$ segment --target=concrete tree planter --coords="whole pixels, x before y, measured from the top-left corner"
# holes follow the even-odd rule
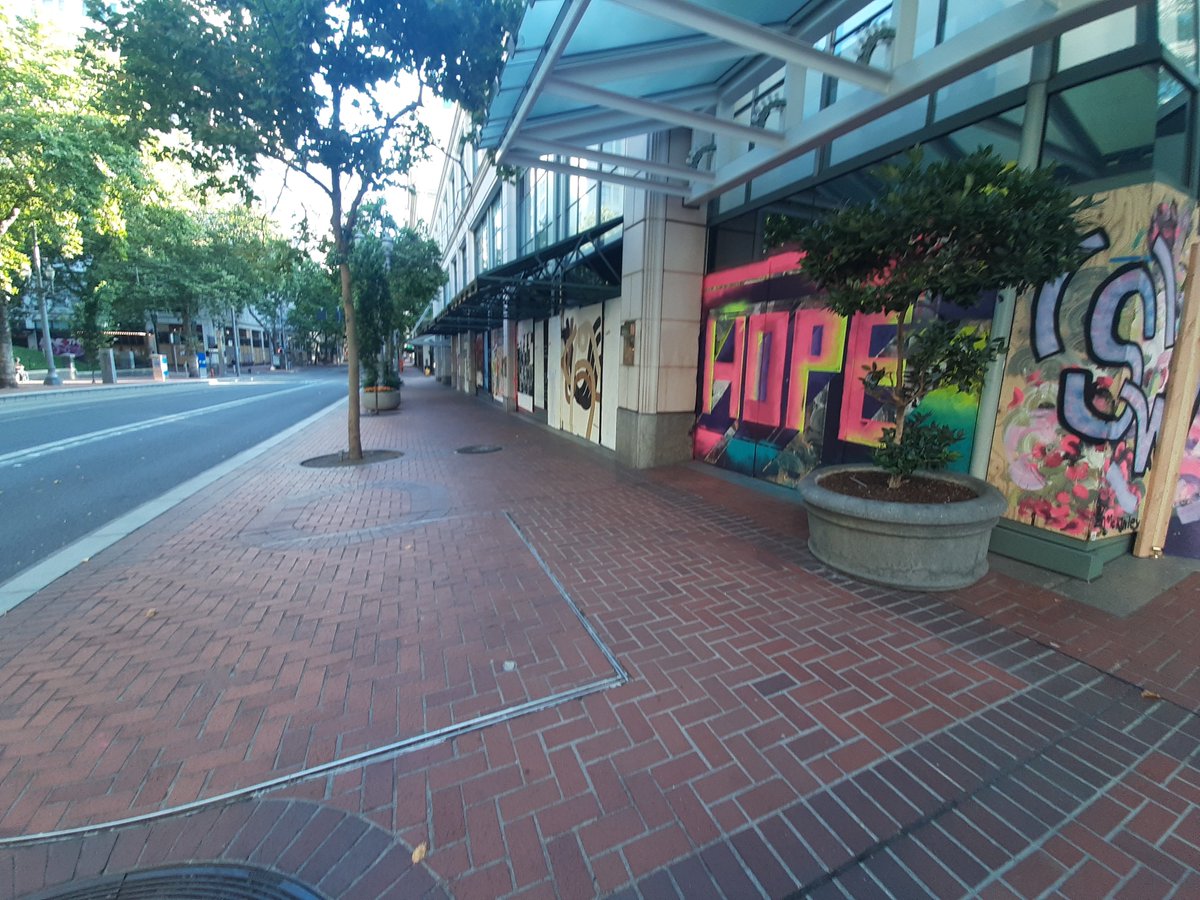
[[[809,548],[821,562],[864,581],[899,588],[940,592],[965,587],[979,580],[988,571],[987,554],[991,532],[1007,505],[1003,497],[991,484],[969,476],[944,472],[920,474],[969,486],[978,495],[972,500],[941,504],[871,501],[832,491],[820,485],[824,476],[838,472],[876,468],[862,464],[826,467],[810,473],[798,486],[807,510],[810,533]]]
[[[401,402],[401,393],[399,389],[388,389],[390,390],[362,391],[360,395],[362,409],[371,412],[389,411],[398,409]]]

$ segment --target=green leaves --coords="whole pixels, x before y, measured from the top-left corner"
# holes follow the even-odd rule
[[[875,172],[884,187],[879,196],[868,204],[844,207],[826,218],[803,226],[776,221],[771,235],[774,242],[796,241],[806,252],[805,271],[828,292],[830,308],[847,315],[857,312],[901,312],[924,296],[969,307],[984,290],[1010,288],[1020,291],[1069,271],[1079,263],[1081,231],[1076,214],[1090,204],[1075,197],[1048,169],[1027,170],[1003,160],[987,147],[958,160],[942,160],[924,166],[920,151],[911,152],[905,164],[884,166]]]
[[[0,11],[0,161],[0,293],[12,295],[16,291],[20,270],[29,267],[29,234],[36,222],[44,253],[50,257],[80,255],[85,234],[120,230],[122,198],[136,192],[143,178],[137,146],[126,140],[122,120],[107,104],[105,85],[113,76],[112,64],[83,50],[78,53],[44,36],[35,20],[9,18]]]
[[[964,157],[925,164],[920,149],[911,150],[903,164],[883,166],[874,173],[881,183],[880,193],[869,203],[845,206],[823,219],[807,224],[774,217],[768,224],[768,237],[775,243],[797,242],[805,252],[804,271],[827,292],[827,306],[843,315],[888,313],[897,315],[896,376],[874,364],[862,380],[869,394],[891,407],[896,425],[886,430],[876,461],[898,478],[918,467],[936,468],[951,460],[948,448],[957,438],[954,433],[910,412],[932,391],[944,386],[971,393],[980,389],[986,368],[1004,349],[1003,341],[990,341],[949,321],[923,321],[913,310],[937,300],[969,308],[984,291],[1010,288],[1020,292],[1075,269],[1082,260],[1083,227],[1077,215],[1091,203],[1077,198],[1048,169],[1026,170],[1000,158],[988,147]]]
[[[908,419],[901,438],[896,427],[884,428],[880,446],[873,453],[874,462],[889,473],[889,487],[898,487],[906,477],[918,470],[939,470],[959,457],[959,453],[950,449],[955,442],[963,438],[963,432],[935,423],[926,415],[914,412]]]

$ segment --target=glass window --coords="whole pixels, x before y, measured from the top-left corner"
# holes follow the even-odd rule
[[[498,192],[481,217],[474,233],[474,244],[476,272],[482,274],[500,265],[505,261],[503,251],[502,212],[501,196]]]
[[[1011,91],[1024,88],[1029,83],[1032,61],[1032,50],[1026,50],[973,73],[938,91],[935,102],[935,113],[938,121]]]
[[[885,45],[871,39],[875,30],[891,25],[892,2],[888,0],[874,0],[837,28],[833,36],[832,53],[836,56],[874,65],[881,68],[890,69],[890,54]],[[846,97],[861,89],[859,85],[849,81],[842,82],[829,77],[829,102]]]
[[[570,175],[568,179],[568,206],[567,213],[568,229],[572,234],[597,225],[599,182],[594,178],[576,175]],[[583,168],[599,168],[596,164],[582,158],[571,158],[571,164]]]
[[[1184,64],[1188,71],[1195,73],[1197,69],[1197,0],[1158,0],[1158,21],[1159,39],[1164,48],[1171,53]]]
[[[1091,190],[1138,180],[1135,176],[1155,175],[1180,186],[1188,182],[1187,144],[1192,92],[1156,66],[1145,66],[1101,78],[1050,96],[1043,161],[1053,160],[1073,183],[1093,183]],[[1114,109],[1122,110],[1119,116],[1112,115]]]
[[[1060,39],[1058,69],[1062,71],[1135,45],[1137,33],[1137,9],[1131,7],[1065,33]]]
[[[551,173],[541,169],[528,169],[523,177],[521,206],[522,228],[521,253],[525,254],[553,242],[552,229],[554,222],[554,179]]]
[[[1155,131],[1154,158],[1154,168],[1158,177],[1184,189],[1191,184],[1191,166],[1188,152],[1193,104],[1192,91],[1166,70],[1160,70],[1159,77],[1158,112]]]
[[[1021,0],[946,0],[945,5],[946,9],[944,23],[943,41],[948,40],[971,27],[1008,8],[1016,5]]]
[[[623,186],[609,183],[601,183],[599,198],[600,209],[599,214],[599,221],[603,222],[624,215],[624,204],[625,190]],[[601,144],[601,149],[606,152],[624,155],[629,153],[626,140],[622,139]]]

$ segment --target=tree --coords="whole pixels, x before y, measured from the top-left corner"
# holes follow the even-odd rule
[[[913,151],[905,164],[878,170],[885,189],[869,203],[848,205],[822,219],[794,230],[774,222],[774,240],[794,239],[805,250],[804,271],[827,292],[826,304],[838,314],[889,313],[897,315],[894,371],[874,364],[862,379],[868,392],[893,411],[895,424],[887,430],[875,461],[890,472],[890,487],[898,487],[915,468],[934,468],[949,461],[949,446],[962,435],[934,424],[914,411],[926,395],[943,385],[967,392],[978,390],[987,364],[1003,349],[1003,340],[989,341],[950,322],[933,320],[933,304],[938,301],[969,308],[985,290],[1022,290],[1053,279],[1079,265],[1085,226],[1077,214],[1089,205],[1058,180],[1051,169],[1026,170],[1000,158],[991,148],[982,148],[967,156],[924,165],[920,150]]]
[[[260,217],[244,206],[191,208],[182,198],[159,195],[128,209],[126,230],[119,236],[103,242],[88,268],[90,290],[85,290],[82,304],[85,330],[94,329],[89,317],[106,318],[140,329],[149,321],[156,326],[158,313],[169,312],[181,321],[181,347],[185,365],[192,376],[198,375],[196,325],[205,314],[220,319],[235,315],[249,306],[283,279],[271,269],[268,250],[278,238],[272,236]]]
[[[389,277],[395,310],[394,327],[404,339],[410,337],[418,316],[447,280],[447,275],[440,263],[440,251],[436,242],[412,228],[402,228],[396,233],[391,247]]]
[[[340,297],[338,283],[331,272],[305,255],[299,255],[293,261],[286,275],[282,291],[288,302],[287,327],[305,349],[305,359],[328,363],[334,360],[342,333],[340,317]]]
[[[137,142],[108,103],[103,88],[114,79],[112,67],[103,57],[86,51],[75,52],[45,38],[36,22],[20,18],[10,19],[0,10],[0,387],[16,387],[10,320],[11,304],[26,282],[33,265],[33,234],[37,232],[40,255],[50,259],[77,258],[84,252],[84,235],[120,231],[122,197],[132,193],[143,175]]]
[[[353,274],[356,314],[360,327],[360,348],[366,386],[398,386],[398,378],[393,368],[397,355],[396,339],[406,337],[424,305],[445,282],[446,275],[440,264],[440,252],[437,244],[412,228],[397,229],[394,221],[377,202],[365,205],[351,256],[351,270]]]
[[[400,176],[427,151],[431,136],[417,116],[426,90],[480,114],[484,108],[503,59],[504,41],[523,6],[521,0],[340,0],[130,0],[114,10],[92,0],[91,13],[102,23],[98,35],[121,52],[127,76],[125,108],[150,127],[165,133],[179,129],[191,139],[177,151],[214,179],[232,165],[243,188],[267,156],[310,179],[329,197],[330,230],[339,272],[348,366],[348,454],[354,461],[363,458],[359,425],[359,353],[350,257],[362,204],[371,192]],[[415,97],[396,109],[391,105],[402,92],[402,72],[418,84]]]

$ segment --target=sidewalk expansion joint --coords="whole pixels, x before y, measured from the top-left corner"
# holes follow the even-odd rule
[[[115,820],[36,834],[0,837],[0,849],[26,846],[74,837],[85,837],[130,826],[150,823],[244,800],[258,798],[272,791],[322,777],[333,775],[444,743],[473,732],[626,684],[630,677],[613,652],[603,641],[583,612],[509,513],[505,512],[505,518],[611,667],[612,674],[545,697],[532,699],[440,728],[252,785],[168,808]]]

